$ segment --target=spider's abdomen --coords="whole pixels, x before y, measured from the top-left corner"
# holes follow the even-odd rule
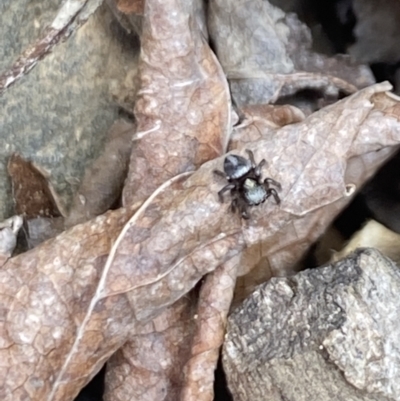
[[[248,160],[238,155],[228,155],[224,161],[224,170],[227,176],[231,179],[238,179],[246,175],[252,168],[251,162]]]
[[[258,184],[258,182],[253,179],[246,179],[243,185],[243,194],[246,201],[250,206],[254,205],[258,205],[263,202],[264,202],[267,196],[266,190],[263,185]]]

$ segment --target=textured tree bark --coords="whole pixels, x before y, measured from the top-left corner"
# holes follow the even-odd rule
[[[302,272],[291,278],[274,278],[257,289],[229,318],[227,335],[223,351],[223,361],[229,387],[235,400],[269,401],[374,400],[400,400],[400,350],[398,344],[400,329],[398,314],[400,303],[400,272],[396,265],[372,248],[359,250],[335,264]]]

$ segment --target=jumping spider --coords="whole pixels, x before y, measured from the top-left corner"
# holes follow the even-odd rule
[[[225,178],[229,183],[218,192],[219,199],[223,203],[223,194],[229,190],[233,199],[230,208],[235,213],[237,209],[243,218],[249,219],[249,215],[247,210],[249,206],[255,206],[261,204],[272,195],[278,205],[280,203],[280,199],[275,189],[270,187],[271,184],[281,190],[281,184],[271,178],[267,178],[262,181],[262,177],[261,170],[266,162],[264,158],[258,165],[256,165],[252,150],[245,149],[250,158],[248,159],[238,155],[228,155],[224,161],[224,172],[214,169],[214,173]]]

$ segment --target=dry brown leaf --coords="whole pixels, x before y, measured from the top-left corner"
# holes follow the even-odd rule
[[[301,25],[294,16],[287,18],[283,11],[264,0],[247,1],[215,0],[210,2],[208,17],[209,21],[209,33],[215,47],[218,58],[229,80],[233,98],[238,106],[250,104],[269,103],[275,102],[281,97],[292,95],[299,91],[306,89],[312,89],[323,93],[325,97],[337,98],[340,92],[347,94],[355,92],[356,88],[353,82],[363,86],[373,83],[372,75],[357,67],[352,67],[346,62],[341,62],[346,70],[345,78],[352,78],[352,84],[341,78],[342,74],[337,77],[331,75],[339,70],[340,61],[333,62],[321,56],[310,57],[312,54],[304,43],[300,46],[293,47],[293,41],[291,36],[298,36],[299,31],[304,35],[305,27]],[[307,67],[308,73],[299,71],[302,67]],[[310,37],[305,38],[310,42]]]
[[[182,298],[141,329],[134,332],[131,338],[108,362],[105,383],[104,401],[120,401],[136,399],[142,401],[152,401],[156,400],[171,401],[177,401],[181,392],[183,375],[182,368],[189,358],[191,339],[193,331],[193,315],[197,301],[193,293]]]
[[[96,216],[104,213],[112,207],[120,196],[126,175],[131,151],[132,137],[135,130],[135,124],[129,122],[121,119],[116,121],[110,129],[109,136],[102,153],[85,172],[82,182],[77,192],[74,197],[71,208],[68,215],[65,220],[66,227],[70,227],[77,224],[87,221]]]
[[[250,105],[242,107],[240,110],[245,116],[246,119],[268,123],[274,128],[282,127],[286,125],[294,123],[303,121],[305,117],[301,110],[289,105],[280,106],[276,106],[267,104],[260,104],[256,105]]]
[[[64,228],[63,219],[60,214],[65,215],[64,208],[62,201],[56,193],[48,178],[49,174],[43,168],[32,162],[25,160],[18,154],[13,154],[8,161],[7,168],[12,184],[12,190],[16,212],[24,218],[24,224],[16,252],[20,253],[32,248],[47,239],[53,237],[62,232]]]
[[[117,5],[118,10],[124,13],[129,14],[143,14],[144,8],[144,0],[115,0]]]
[[[61,216],[53,196],[47,180],[39,170],[30,161],[24,160],[19,154],[13,154],[10,158],[7,167],[7,169],[12,181],[12,189],[15,206],[15,213],[22,215],[28,219],[35,218],[40,216],[45,217],[52,217]]]
[[[400,164],[400,159],[397,153],[388,163],[386,163],[379,171],[372,180],[365,185],[362,190],[362,195],[366,206],[372,217],[377,221],[384,225],[391,230],[400,234],[400,205],[399,201],[400,191],[400,187],[398,183]]]
[[[228,314],[232,301],[236,280],[239,257],[234,257],[219,267],[212,273],[207,276],[200,290],[197,317],[197,325],[192,344],[190,359],[187,363],[184,370],[185,375],[184,380],[185,387],[183,388],[180,401],[212,401],[214,398],[214,373],[217,363],[219,355],[219,350],[223,343]]]
[[[142,202],[160,185],[166,180],[182,172],[193,170],[206,161],[224,153],[226,149],[230,125],[230,99],[226,80],[217,60],[206,42],[205,15],[201,1],[155,1],[146,3],[146,10],[143,22],[141,65],[140,71],[142,82],[135,111],[139,126],[134,150],[132,156],[129,175],[124,192],[124,202]],[[123,382],[116,380],[119,376],[110,371],[122,362],[113,357],[108,367],[107,382],[108,388],[118,388],[118,395],[107,391],[107,399],[122,398],[129,400],[131,395],[143,392],[146,388],[161,389],[152,385],[152,379],[145,375],[138,381],[135,373],[123,376]],[[166,350],[165,357],[169,360],[175,355],[171,362],[171,366],[181,366],[186,363],[186,359],[181,360],[174,350],[181,339],[172,339],[169,330],[158,334],[158,342],[163,342],[166,348],[169,343],[172,351]],[[155,399],[167,398],[173,400],[180,386],[173,374],[168,377],[171,371],[168,365],[159,373],[163,378],[165,394],[157,396],[153,393]],[[140,339],[133,339],[119,353],[128,356],[132,354],[131,347],[140,348]],[[174,314],[175,307],[173,304],[165,313]],[[132,390],[124,393],[120,389],[128,387]],[[143,337],[143,346],[150,340]],[[143,359],[145,354],[145,347],[142,351]],[[188,323],[181,322],[182,326]]]
[[[292,230],[283,231],[272,239],[249,247],[243,252],[240,266],[242,270],[239,274],[235,296],[234,305],[238,304],[253,291],[255,286],[266,281],[271,277],[291,274],[296,272],[298,268],[296,264],[301,257],[318,238],[332,220],[348,203],[351,197],[345,197],[321,209],[317,209],[308,213],[299,221],[295,219],[291,222]],[[351,183],[346,190],[352,194],[390,157],[396,149],[384,148],[380,151],[368,153],[357,157],[349,158],[344,175],[346,183]],[[331,122],[333,129],[329,135],[335,136],[338,131],[346,136],[359,129],[363,119],[362,115],[357,115],[352,105],[347,112],[345,106],[337,122],[333,120],[334,113],[327,120],[324,113],[332,108],[325,109],[308,118],[311,130],[310,135],[314,132],[323,132],[313,121],[314,117],[326,121],[322,124]],[[378,110],[384,110],[386,120],[399,119],[399,113],[398,98],[389,93],[382,92],[373,95],[373,103],[376,111],[372,114],[376,114]],[[269,127],[257,132],[252,125],[248,126],[238,126],[233,135],[236,138],[249,138],[258,136],[273,141],[274,133]],[[359,113],[364,107],[364,113],[368,112],[365,104],[356,102],[359,106]],[[346,127],[344,121],[346,113],[352,116],[347,122],[351,125]],[[376,131],[380,130],[379,123],[376,123]],[[338,144],[344,145],[338,136]],[[386,131],[390,136],[390,128]],[[282,249],[275,251],[277,246]],[[301,237],[305,241],[298,241]],[[328,167],[327,172],[331,171]],[[275,135],[279,134],[279,130]]]
[[[101,330],[93,324],[93,330],[88,326],[86,348],[78,359],[69,360],[69,354],[90,306],[101,276],[101,271],[113,241],[130,214],[125,210],[121,210],[99,217],[86,225],[80,225],[37,247],[30,251],[9,260],[0,271],[1,294],[0,343],[0,399],[9,401],[18,399],[25,400],[72,400],[88,379],[86,375],[98,371],[111,354],[125,341],[126,334],[124,330],[129,330],[133,322],[127,305],[123,298],[106,299],[97,305],[96,310],[101,315],[114,308],[112,315],[122,317],[121,328],[110,314],[101,322],[97,315],[98,322],[102,324]]]
[[[144,1],[138,1],[134,0],[131,2],[130,0],[124,1],[121,4],[129,6],[129,10],[133,7],[138,10],[142,9],[141,13],[125,13],[116,0],[105,0],[105,2],[122,28],[129,34],[135,34],[140,36],[142,31],[142,23],[143,17]],[[133,111],[134,102],[132,107],[129,111],[131,114]],[[136,90],[137,83],[135,81],[134,86]],[[129,94],[127,98],[131,97]],[[133,85],[128,85],[131,87]]]
[[[284,274],[326,227],[341,207],[349,201],[352,189],[361,185],[372,173],[371,167],[383,162],[400,142],[400,121],[395,117],[400,106],[397,100],[382,93],[390,89],[390,84],[379,84],[362,91],[312,115],[301,123],[289,125],[277,130],[273,140],[262,140],[248,145],[258,161],[265,157],[270,164],[263,173],[282,183],[281,206],[269,202],[251,209],[251,220],[245,221],[228,211],[229,205],[219,203],[217,192],[225,184],[214,178],[213,170],[222,166],[223,157],[208,162],[188,178],[188,173],[178,176],[158,189],[129,220],[121,230],[131,212],[124,210],[112,212],[76,227],[24,254],[8,260],[0,271],[2,314],[0,321],[0,366],[3,382],[0,391],[1,399],[9,401],[29,396],[31,401],[69,401],[111,355],[117,349],[141,327],[189,292],[202,277],[227,261],[249,249],[255,250],[259,259],[265,256],[274,274]],[[241,275],[247,266],[239,265]],[[244,150],[234,152],[244,155]],[[385,115],[387,108],[392,115]]]
[[[214,372],[225,331],[226,322],[234,291],[238,258],[236,257],[226,263],[207,276],[197,296],[197,291],[193,291],[172,305],[143,328],[138,336],[137,330],[132,337],[107,363],[106,388],[103,400],[125,401],[134,398],[143,401],[151,401],[161,399],[167,401],[186,400],[213,400]],[[196,310],[197,297],[201,298]]]
[[[299,109],[293,106],[288,105],[282,106],[277,106],[266,104],[260,105],[251,105],[240,108],[239,112],[240,116],[240,124],[234,125],[228,150],[232,150],[245,147],[246,144],[263,139],[272,138],[277,128],[287,125],[303,121],[305,117],[303,112]]]
[[[224,153],[229,138],[230,122],[230,101],[227,83],[218,61],[203,38],[196,19],[191,18],[191,12],[182,0],[156,0],[145,3],[140,64],[141,84],[135,109],[135,115],[138,123],[137,140],[132,153],[128,177],[124,191],[123,200],[125,205],[144,201],[160,185],[177,174],[196,169],[203,163]]]

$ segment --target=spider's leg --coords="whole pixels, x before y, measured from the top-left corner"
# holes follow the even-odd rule
[[[223,194],[228,191],[233,189],[237,186],[234,184],[229,184],[224,187],[218,192],[218,196],[221,202],[222,204],[223,202]]]
[[[248,152],[250,162],[251,162],[255,174],[258,179],[261,177],[261,171],[262,167],[266,164],[266,160],[264,159],[260,161],[261,162],[256,165],[253,152],[251,150],[247,149],[246,150],[247,154]],[[261,185],[260,179],[259,182]]]
[[[226,174],[219,170],[213,170],[213,172],[214,174],[224,178],[229,181],[229,179]]]
[[[250,150],[248,149],[244,150],[248,153],[249,159],[252,165],[252,168],[255,168],[256,166],[256,165],[253,152]]]
[[[234,203],[235,211],[237,210],[242,218],[247,219],[251,218],[250,217],[248,213],[248,206],[246,202],[241,198],[235,198],[233,203],[232,204]]]
[[[242,201],[239,208],[241,216],[245,219],[249,219],[250,217],[248,213],[248,207],[246,203]]]
[[[246,211],[246,207],[242,212],[241,214],[242,218],[246,219],[246,220],[250,219],[250,217],[247,210]]]
[[[268,189],[270,187],[270,183],[271,184],[275,186],[280,190],[281,190],[281,184],[273,179],[271,178],[266,178],[264,181],[265,188]]]
[[[281,201],[278,195],[276,190],[272,188],[267,188],[266,190],[267,194],[266,199],[272,195],[274,198],[276,203],[279,204],[280,204]]]
[[[232,213],[236,213],[236,212],[238,208],[238,200],[236,197],[232,202],[230,206],[230,210]]]
[[[258,178],[259,184],[261,184],[261,170],[263,166],[267,163],[265,159],[262,159],[258,165],[255,168],[254,172],[257,178]]]
[[[233,199],[233,200],[230,207],[230,211],[233,213],[235,213],[238,211],[241,217],[245,219],[249,219],[250,217],[247,211],[247,205],[244,201],[237,197]]]

